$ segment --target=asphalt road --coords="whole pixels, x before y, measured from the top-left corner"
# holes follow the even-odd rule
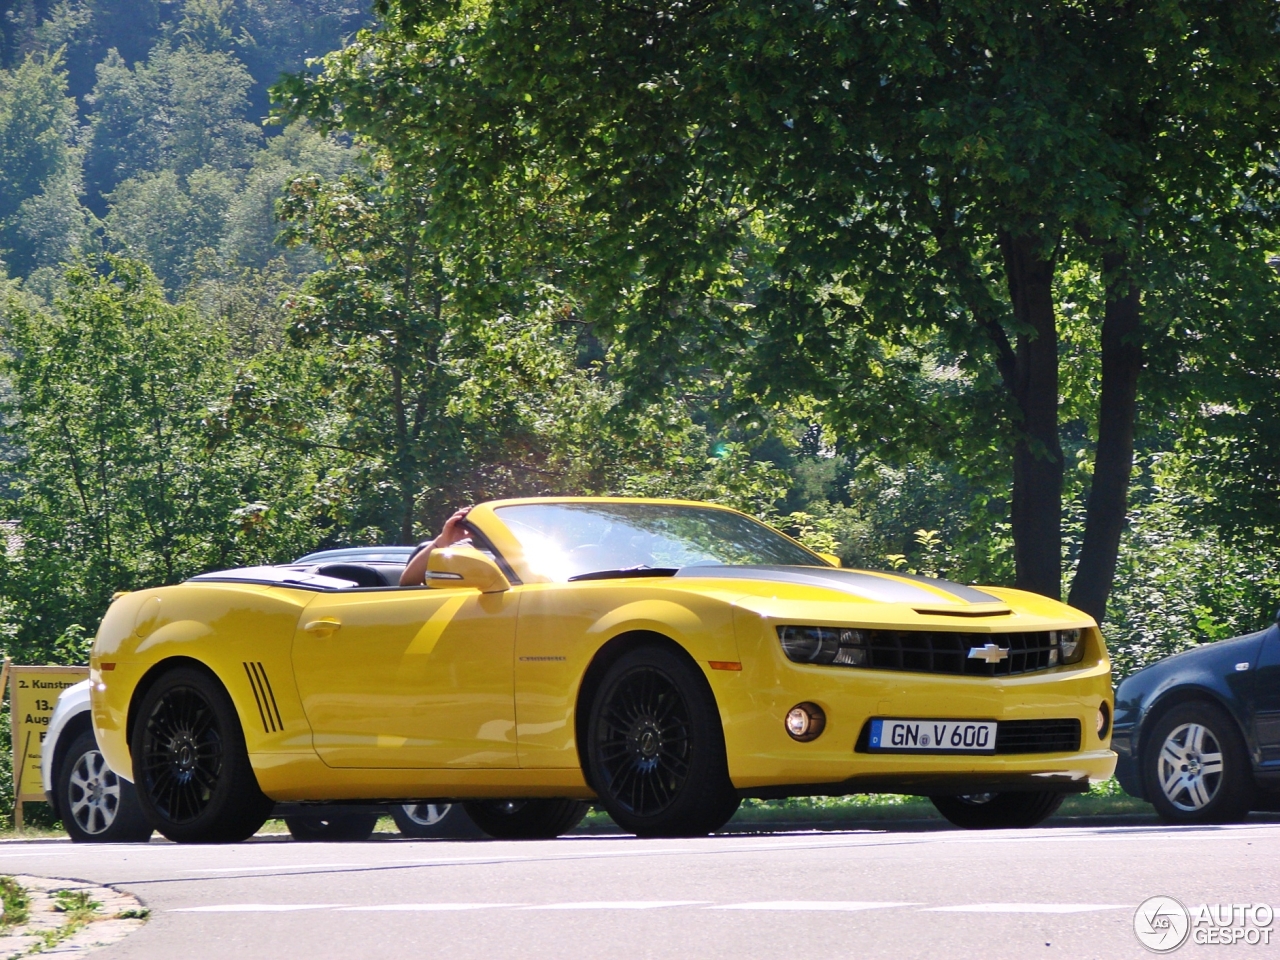
[[[987,832],[893,830],[720,836],[679,841],[579,836],[544,842],[374,840],[360,844],[304,844],[273,837],[228,846],[184,847],[156,841],[148,845],[76,846],[61,841],[0,844],[0,873],[75,878],[115,885],[136,895],[153,910],[146,927],[94,957],[163,960],[407,958],[647,958],[799,958],[1082,958],[1151,957],[1133,936],[1134,907],[1147,897],[1164,893],[1187,903],[1280,903],[1280,823],[1255,823],[1219,828],[1069,827]],[[1280,937],[1270,946],[1185,946],[1173,956],[1280,956]]]

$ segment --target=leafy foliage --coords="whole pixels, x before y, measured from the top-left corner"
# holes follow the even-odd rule
[[[169,305],[152,275],[137,262],[108,258],[71,267],[65,296],[47,311],[11,300],[6,316],[4,369],[16,394],[8,412],[13,436],[21,448],[16,500],[8,506],[21,537],[20,553],[4,558],[3,592],[18,626],[9,651],[13,657],[52,656],[80,663],[97,619],[113,591],[175,581],[200,570],[273,557],[311,543],[310,531],[290,513],[290,503],[306,493],[306,474],[283,452],[240,438],[213,438],[207,424],[211,402],[230,388],[230,372],[218,345],[220,336],[187,307]]]

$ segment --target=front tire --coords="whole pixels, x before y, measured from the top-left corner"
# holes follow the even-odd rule
[[[1027,828],[1036,826],[1055,813],[1065,798],[1065,794],[1043,791],[929,797],[937,809],[952,824],[965,829]]]
[[[235,842],[252,836],[266,820],[274,805],[260,790],[248,758],[241,726],[231,699],[219,682],[202,670],[182,666],[163,674],[146,692],[139,704],[131,739],[134,779],[143,812],[153,827],[169,839],[179,843]]]
[[[644,646],[624,654],[606,673],[591,704],[585,756],[589,780],[609,814],[620,827],[643,837],[679,837],[705,835],[724,825],[738,807],[738,797],[729,778],[720,716],[706,679],[688,658],[666,647]]]
[[[1144,784],[1147,795],[1161,819],[1170,824],[1212,824],[1238,821],[1248,814],[1255,792],[1247,752],[1234,721],[1222,708],[1204,701],[1177,705],[1163,715],[1152,728],[1143,757]]]
[[[142,811],[133,784],[117,776],[106,764],[91,730],[85,730],[74,739],[66,751],[56,779],[57,803],[64,827],[73,841],[81,843],[148,842],[153,832]]]
[[[579,823],[587,813],[589,806],[586,802],[566,799],[469,801],[463,804],[466,813],[480,830],[494,839],[528,840],[533,839],[551,839],[565,833]]]
[[[368,840],[375,830],[379,816],[375,814],[355,814],[336,816],[327,816],[323,814],[286,816],[284,820],[294,840],[302,842],[359,842]]]

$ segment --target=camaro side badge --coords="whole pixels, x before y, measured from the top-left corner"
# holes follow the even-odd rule
[[[1009,650],[992,643],[988,643],[981,647],[975,647],[971,648],[968,654],[968,658],[983,660],[989,664],[993,664],[1008,658]]]

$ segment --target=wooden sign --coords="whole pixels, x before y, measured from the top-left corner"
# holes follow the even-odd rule
[[[89,674],[88,666],[9,666],[6,660],[9,677],[15,811],[15,830],[22,827],[22,805],[24,801],[45,801],[41,769],[43,743],[58,696],[65,689],[87,678]],[[4,679],[0,673],[0,685]]]

